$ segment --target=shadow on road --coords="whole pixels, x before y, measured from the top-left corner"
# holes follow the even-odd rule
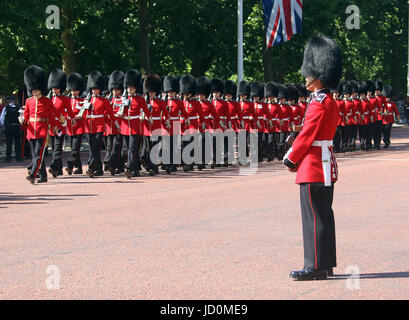
[[[380,273],[370,273],[355,275],[350,274],[338,275],[334,274],[334,276],[330,278],[327,279],[329,280],[342,280],[353,279],[356,278],[357,280],[359,275],[359,279],[379,279],[400,278],[409,278],[409,271],[405,271],[407,272],[400,272]]]
[[[47,204],[51,201],[58,201],[56,200],[65,201],[71,201],[79,197],[96,197],[96,194],[78,194],[56,195],[16,195],[12,193],[6,192],[0,192],[0,208],[8,208],[3,205],[10,205],[33,204]]]

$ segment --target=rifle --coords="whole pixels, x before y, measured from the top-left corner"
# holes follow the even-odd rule
[[[130,100],[128,98],[128,94],[127,89],[125,89],[122,95],[121,100],[121,105],[117,114],[117,116],[122,117],[124,114],[125,108],[130,106]]]
[[[85,111],[85,110],[89,110],[90,106],[91,108],[91,103],[90,101],[92,97],[92,95],[91,91],[88,91],[88,93],[84,101],[83,106],[77,116],[82,118]]]

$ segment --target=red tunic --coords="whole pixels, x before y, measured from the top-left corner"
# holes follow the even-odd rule
[[[133,96],[129,96],[130,103],[128,107],[124,107],[124,111],[123,116],[120,120],[120,133],[127,136],[134,135],[143,135],[143,126],[141,118],[140,120],[141,114],[141,108],[145,115],[149,118],[151,114],[147,107],[145,99],[138,95]]]
[[[338,127],[339,126],[345,126],[346,121],[345,120],[345,102],[341,99],[337,99],[336,102],[339,115]]]
[[[181,135],[183,130],[182,129],[182,121],[181,117],[186,118],[188,117],[183,105],[183,101],[175,98],[176,99],[168,99],[167,103],[171,128],[169,129],[170,135]]]
[[[289,132],[290,130],[290,126],[293,121],[291,108],[289,105],[285,104],[280,104],[281,112],[281,116],[280,120],[282,124],[281,127],[281,132]]]
[[[270,103],[267,105],[271,118],[272,126],[269,124],[268,123],[267,129],[268,133],[280,132],[280,123],[279,123],[281,116],[281,109],[279,105],[279,104],[274,103]]]
[[[227,129],[227,125],[230,120],[230,116],[228,110],[228,106],[227,102],[221,99],[217,99],[212,101],[214,108],[217,113],[219,118],[223,124],[224,128],[224,129],[220,126],[220,121],[215,121],[213,122],[213,126],[214,130],[223,130]]]
[[[83,103],[84,99],[79,97],[75,97],[77,98],[71,98],[70,101],[70,105],[73,115],[74,116],[67,115],[66,120],[67,118],[67,133],[69,136],[78,135],[84,134],[84,120],[82,119],[77,120],[77,122],[75,126],[73,126],[71,120],[72,122],[73,117],[77,116],[83,106]]]
[[[203,132],[213,132],[214,130],[214,123],[216,122],[220,123],[220,119],[218,114],[215,109],[213,104],[209,101],[205,100],[206,101],[201,101],[201,106],[203,114],[205,125],[205,130],[202,129],[202,126],[200,126],[200,131]]]
[[[377,96],[376,95],[376,100],[377,98],[379,104],[377,112],[377,121],[382,121],[383,119],[382,113],[386,106],[386,104],[387,102],[385,97],[381,95]]]
[[[116,135],[120,134],[120,129],[118,130],[115,125],[115,120],[111,119],[106,119],[106,127],[105,134],[108,135]],[[110,102],[110,105],[114,114],[116,114],[119,110],[122,104],[122,98],[120,97],[116,97],[118,98],[112,98]]]
[[[298,165],[296,181],[297,184],[306,183],[325,183],[324,172],[324,163],[330,165],[330,180],[333,182],[337,181],[338,176],[337,165],[333,150],[331,143],[336,131],[339,118],[338,109],[332,96],[329,92],[318,94],[311,102],[307,110],[303,128],[293,143],[293,144],[286,156],[291,162]],[[327,159],[330,162],[322,162]],[[324,144],[322,147],[318,144]],[[329,146],[325,145],[326,141]]]
[[[169,134],[168,133],[167,129],[162,124],[162,119],[165,123],[169,118],[169,113],[166,107],[166,101],[156,98],[150,100],[150,104],[152,107],[151,112],[151,116],[153,121],[151,125],[150,126],[150,135],[160,136],[165,135]]]
[[[197,100],[192,99],[190,100],[185,100],[183,101],[186,112],[190,123],[189,125],[184,121],[182,128],[184,127],[185,128],[183,134],[185,135],[190,134],[199,133],[199,122],[204,122],[204,118],[201,105]]]
[[[344,100],[345,104],[345,111],[346,125],[352,125],[353,123],[353,119],[355,112],[354,108],[355,108],[353,101],[350,99],[346,99]]]
[[[244,123],[246,132],[254,132],[255,127],[253,121],[251,121],[257,117],[255,111],[253,103],[249,101],[241,101],[240,104],[242,116]]]
[[[378,113],[380,112],[379,107],[379,102],[377,98],[375,97],[369,97],[369,100],[371,104],[372,109],[371,116],[371,123],[373,123],[377,121],[378,117]]]
[[[386,103],[386,107],[384,110],[383,124],[390,124],[394,123],[395,119],[394,118],[394,114],[397,115],[399,114],[397,107],[395,103],[391,101],[387,101]]]
[[[353,123],[355,125],[360,125],[361,114],[362,104],[361,106],[361,101],[358,99],[354,98],[353,101],[354,106]]]
[[[228,101],[226,100],[226,101],[228,105],[229,118],[230,116],[231,129],[236,132],[238,132],[240,127],[241,127],[241,122],[243,121],[243,117],[240,106],[240,103],[236,101]]]
[[[272,117],[268,109],[268,108],[267,104],[260,102],[254,102],[254,107],[256,115],[256,116],[255,120],[259,122],[258,131],[259,132],[266,132],[266,126],[267,128],[269,122],[272,118]]]
[[[59,119],[63,116],[65,120],[66,119],[66,115],[69,115],[72,119],[74,116],[71,107],[70,102],[70,98],[66,96],[62,95],[52,95],[51,100],[55,109],[55,115],[56,115],[55,119],[58,123],[58,128],[61,130],[62,134],[66,134],[66,126],[61,123]],[[50,136],[54,136],[55,134],[54,130],[50,127],[49,134]]]
[[[117,120],[113,113],[109,100],[101,96],[93,96],[91,99],[91,105],[88,110],[84,111],[84,116],[86,116],[85,127],[85,133],[93,134],[103,132],[105,131],[105,124],[109,116],[109,120]]]
[[[35,139],[46,138],[47,136],[49,124],[51,128],[58,127],[59,121],[58,122],[55,120],[56,116],[54,107],[51,100],[44,96],[38,99],[34,97],[31,97],[26,100],[25,107],[23,115],[27,126],[27,132],[26,137],[28,140]]]
[[[367,99],[362,99],[361,102],[362,109],[361,110],[361,119],[360,124],[363,125],[369,125],[371,122],[371,117],[372,109],[370,101]]]
[[[303,119],[304,119],[307,107],[308,107],[308,103],[304,101],[300,103],[299,104],[301,108],[301,123]]]
[[[293,120],[293,124],[296,126],[297,126],[301,125],[302,121],[302,114],[301,107],[298,105],[292,105],[290,106],[291,110],[291,115]]]

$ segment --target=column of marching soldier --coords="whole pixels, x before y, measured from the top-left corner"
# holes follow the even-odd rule
[[[152,177],[159,173],[159,166],[170,175],[180,164],[185,172],[192,171],[195,165],[200,171],[210,164],[212,168],[237,164],[238,142],[237,137],[239,132],[245,132],[246,142],[246,155],[252,152],[250,146],[250,134],[256,134],[258,138],[257,161],[282,160],[290,142],[302,128],[303,120],[309,103],[309,93],[302,84],[279,84],[241,81],[238,86],[231,80],[210,79],[204,76],[196,79],[190,75],[181,77],[150,75],[143,78],[135,68],[127,72],[115,71],[108,77],[96,71],[90,73],[87,80],[76,72],[67,76],[62,70],[54,69],[47,79],[44,71],[39,66],[31,66],[24,71],[24,79],[28,95],[20,121],[30,144],[32,159],[27,180],[31,183],[48,181],[44,160],[45,151],[49,141],[53,150],[49,171],[54,178],[63,175],[62,154],[65,134],[69,136],[71,150],[65,171],[69,174],[83,174],[80,152],[83,135],[87,136],[89,147],[88,168],[85,173],[90,177],[100,176],[107,172],[113,175],[124,173],[127,178],[138,177],[143,165]],[[391,128],[394,121],[394,115],[399,116],[395,103],[390,101],[392,90],[390,86],[383,86],[381,80],[360,82],[348,81],[340,84],[333,94],[339,109],[339,125],[334,140],[334,152],[356,151],[356,142],[359,133],[360,150],[380,149],[382,134],[385,148],[390,145]],[[191,163],[175,159],[175,147],[181,153],[194,139],[195,135],[200,137],[202,148],[201,160]],[[168,161],[163,161],[161,165],[152,159],[150,151],[162,140],[167,142],[163,149],[169,151]],[[105,140],[106,150],[105,158],[101,160],[101,150]],[[210,139],[211,149],[205,147],[206,139]],[[228,139],[228,132],[235,138]],[[215,139],[219,133],[222,139]],[[67,88],[69,95],[64,95]]]

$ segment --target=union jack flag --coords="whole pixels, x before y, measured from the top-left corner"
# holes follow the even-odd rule
[[[267,48],[280,44],[289,40],[294,35],[302,32],[302,18],[303,0],[263,0],[263,4],[264,18],[267,31],[266,34]]]

